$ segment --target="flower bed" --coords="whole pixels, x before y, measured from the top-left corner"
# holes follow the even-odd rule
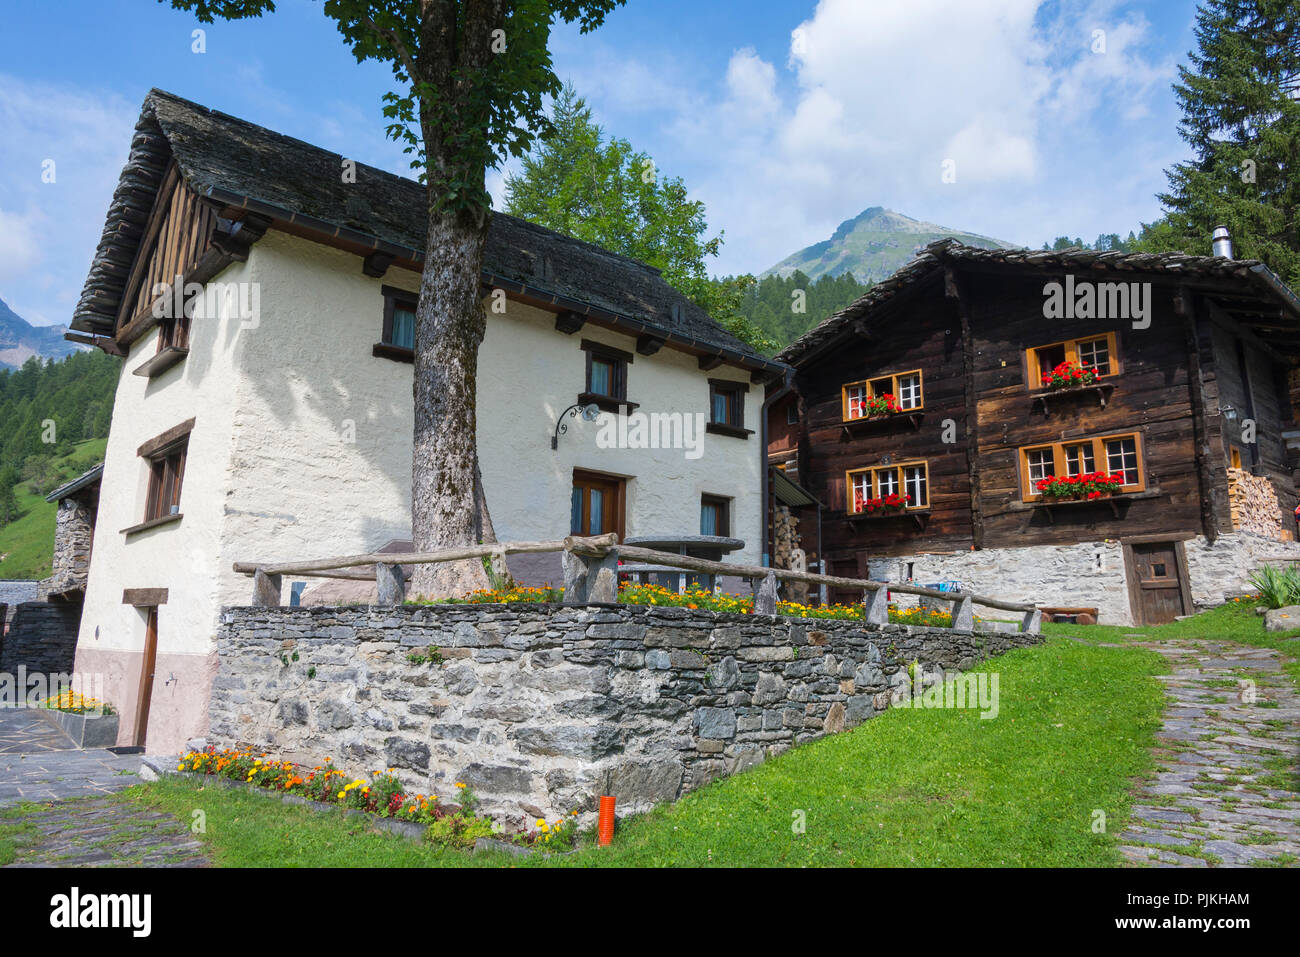
[[[113,716],[115,712],[112,706],[98,699],[86,696],[66,688],[53,697],[46,698],[43,704],[45,708],[70,714],[78,715]]]
[[[536,830],[505,836],[491,818],[474,814],[476,799],[467,785],[457,782],[459,804],[442,803],[439,797],[405,793],[393,770],[370,772],[369,780],[348,775],[334,766],[331,758],[309,770],[291,762],[268,760],[269,755],[254,756],[251,750],[208,748],[202,751],[191,751],[182,756],[176,768],[178,772],[213,776],[271,792],[404,823],[424,826],[427,841],[443,846],[469,848],[481,839],[505,837],[520,846],[566,849],[576,838],[575,810],[568,821],[539,822]]]
[[[1039,480],[1034,484],[1037,493],[1047,499],[1064,500],[1093,500],[1112,495],[1120,491],[1126,478],[1123,473],[1092,472],[1073,476],[1050,477]]]

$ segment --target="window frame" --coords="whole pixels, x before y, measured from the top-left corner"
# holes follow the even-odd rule
[[[384,306],[380,341],[373,345],[372,356],[403,362],[414,363],[414,350],[394,344],[392,340],[395,310],[399,307],[415,313],[418,308],[418,293],[391,286],[385,285],[380,288],[384,298]]]
[[[880,497],[878,493],[879,484],[875,472],[895,472],[898,480],[898,488],[902,494],[907,495],[907,487],[905,469],[919,467],[924,468],[924,479],[926,491],[926,502],[920,505],[910,504],[904,507],[904,512],[921,512],[930,510],[933,495],[928,466],[928,459],[910,459],[887,465],[878,465],[846,470],[845,477],[846,510],[849,515],[866,515],[864,511],[855,508],[854,483],[854,476],[868,473],[872,474],[871,488],[873,493],[867,497]]]
[[[919,368],[892,373],[886,373],[846,383],[841,387],[841,413],[843,422],[856,422],[866,418],[866,415],[850,416],[849,389],[863,387],[867,401],[877,396],[872,384],[886,378],[890,380],[890,393],[897,398],[899,394],[899,379],[916,375],[918,382],[919,405],[905,409],[900,407],[899,414],[908,414],[923,411],[925,404],[925,391],[923,370]]]
[[[637,404],[628,401],[629,366],[634,362],[634,354],[594,341],[585,339],[579,344],[585,355],[585,376],[583,390],[578,399],[585,404],[595,404],[604,411],[617,413],[620,406],[626,406],[629,410],[635,408]],[[597,393],[592,390],[592,376],[593,360],[611,364],[611,393]]]
[[[750,385],[741,381],[709,378],[708,418],[706,424],[706,432],[747,439],[754,431],[745,427],[745,404]],[[728,421],[722,422],[714,420],[714,400],[720,394],[730,395]]]
[[[188,445],[196,420],[192,418],[142,443],[136,452],[146,466],[145,485],[144,518],[140,523],[121,530],[127,535],[179,520],[183,517],[180,507],[188,454]]]
[[[719,523],[720,528],[711,534],[718,537],[731,537],[731,499],[726,497],[704,492],[701,496],[701,521],[703,517],[704,508],[711,506],[718,509]],[[701,529],[700,535],[708,534]]]
[[[1038,354],[1041,350],[1050,349],[1060,346],[1064,348],[1066,362],[1078,364],[1078,348],[1080,344],[1106,339],[1110,366],[1111,371],[1104,374],[1098,373],[1098,380],[1115,378],[1123,373],[1123,365],[1120,358],[1118,331],[1110,331],[1100,333],[1078,336],[1074,338],[1034,346],[1026,349],[1023,356],[1027,392],[1047,392],[1050,388],[1042,384],[1042,376],[1046,371],[1040,365]]]
[[[1017,461],[1021,498],[1024,503],[1035,503],[1043,500],[1045,496],[1033,490],[1033,483],[1030,479],[1028,453],[1051,449],[1053,454],[1054,476],[1064,476],[1069,474],[1066,468],[1065,448],[1091,444],[1094,465],[1099,462],[1105,463],[1105,472],[1110,473],[1106,442],[1124,439],[1134,439],[1139,482],[1121,485],[1118,494],[1132,494],[1148,490],[1142,432],[1134,431],[1073,438],[1047,443],[1037,443],[1019,447],[1017,451]]]
[[[572,492],[580,488],[584,490],[582,508],[583,524],[589,525],[590,507],[589,493],[592,488],[599,488],[608,494],[602,518],[602,524],[609,526],[604,530],[617,532],[620,543],[625,537],[626,479],[620,476],[574,468],[570,485],[570,534],[590,534],[580,531],[572,531]]]

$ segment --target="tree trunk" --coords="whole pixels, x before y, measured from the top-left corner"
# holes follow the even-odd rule
[[[488,219],[478,224],[469,214],[433,214],[430,218],[416,323],[414,375],[414,431],[412,493],[413,540],[417,551],[477,543],[481,533],[491,528],[481,494],[476,443],[476,383],[478,350],[485,334],[486,316],[481,303],[481,266]],[[409,593],[430,598],[458,597],[489,585],[481,560],[416,565]]]

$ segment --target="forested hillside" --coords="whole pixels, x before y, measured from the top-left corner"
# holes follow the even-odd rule
[[[744,317],[774,340],[782,348],[832,314],[844,308],[866,292],[871,284],[861,284],[850,272],[835,276],[826,274],[814,281],[801,271],[796,270],[788,276],[770,275],[748,286],[742,293],[738,308]]]
[[[16,370],[0,369],[0,529],[20,517],[14,486],[22,484],[31,495],[43,495],[57,486],[68,470],[82,463],[67,460],[68,454],[83,440],[107,437],[120,361],[96,350],[77,353],[58,361],[43,361],[32,357]]]

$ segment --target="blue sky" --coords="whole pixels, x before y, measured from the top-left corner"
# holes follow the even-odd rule
[[[1063,233],[1091,240],[1100,232],[1125,232],[1157,217],[1165,167],[1186,157],[1170,83],[1192,44],[1193,0],[1138,3],[1100,0],[632,0],[593,35],[558,28],[552,44],[558,72],[586,96],[605,128],[654,156],[661,172],[682,177],[727,239],[714,272],[760,271],[805,245],[827,238],[838,223],[869,206],[886,206],[914,217],[1033,246]],[[384,134],[379,100],[390,84],[385,67],[357,64],[314,0],[282,0],[276,13],[259,21],[204,26],[206,53],[193,53],[193,17],[144,0],[4,0],[6,28],[0,40],[0,297],[35,324],[67,322],[78,296],[144,95],[153,85],[396,172],[406,171],[406,157]],[[54,160],[55,182],[41,181],[44,161]],[[957,181],[942,181],[948,159]],[[500,174],[490,182],[500,197]]]

